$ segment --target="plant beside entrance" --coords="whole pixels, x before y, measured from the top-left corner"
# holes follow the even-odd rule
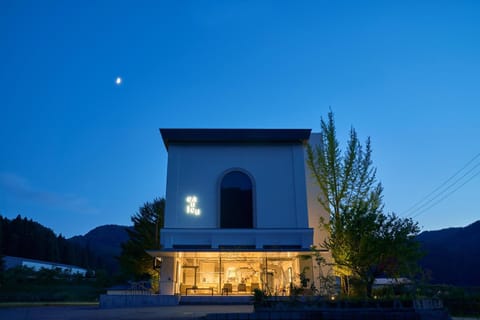
[[[437,298],[417,298],[410,296],[401,296],[393,297],[389,296],[372,298],[364,297],[331,296],[311,295],[296,295],[295,292],[302,292],[300,291],[292,290],[292,295],[288,296],[275,296],[269,295],[259,289],[255,289],[253,297],[254,303],[254,310],[261,315],[272,319],[277,318],[288,318],[289,314],[297,318],[302,319],[319,318],[328,320],[331,319],[346,319],[350,318],[361,319],[383,318],[402,319],[421,319],[425,316],[434,319],[445,320],[450,319],[447,310],[444,306],[441,299]]]
[[[388,318],[417,319],[425,314],[434,315],[434,319],[449,319],[447,311],[451,312],[451,308],[445,308],[442,297],[431,290],[427,291],[424,277],[413,281],[400,281],[372,289],[372,297],[365,295],[363,283],[356,279],[351,279],[349,295],[345,294],[340,290],[338,281],[332,273],[322,274],[314,281],[308,277],[308,268],[304,268],[292,284],[288,296],[281,296],[270,294],[268,290],[255,289],[253,295],[253,301],[255,312],[266,313],[272,318],[281,313],[284,318],[288,317],[288,313],[295,313],[295,317],[331,319],[342,318],[348,319],[354,317],[358,319],[367,319],[387,316]],[[322,257],[316,257],[315,260],[319,268],[324,267],[326,262]],[[320,288],[315,287],[315,283],[319,284]]]
[[[414,309],[424,305],[437,308],[443,308],[441,300],[436,298],[428,298],[423,295],[418,295],[419,291],[418,287],[409,283],[393,285],[373,290],[373,297],[369,297],[359,294],[353,296],[352,292],[349,296],[342,294],[339,288],[335,288],[335,277],[330,274],[324,275],[320,275],[317,282],[326,286],[320,290],[316,288],[315,282],[308,278],[306,274],[307,268],[304,268],[301,273],[297,275],[297,281],[291,284],[290,295],[286,296],[279,296],[260,289],[255,289],[253,293],[253,302],[256,311],[304,310],[326,310],[349,309],[367,309],[400,310]],[[321,263],[325,260],[317,259],[317,263]],[[426,300],[431,301],[427,303],[421,302]],[[360,293],[364,291],[356,291]]]

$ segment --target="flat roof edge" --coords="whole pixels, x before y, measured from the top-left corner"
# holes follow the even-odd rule
[[[168,128],[161,128],[160,133],[163,139],[164,144],[167,150],[170,143],[222,143],[226,142],[241,143],[245,143],[249,142],[256,143],[266,142],[271,143],[301,143],[308,140],[312,129],[190,129]]]

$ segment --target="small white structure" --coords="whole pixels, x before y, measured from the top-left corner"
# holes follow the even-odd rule
[[[160,129],[168,155],[166,202],[164,226],[160,233],[161,251],[149,251],[162,261],[160,287],[160,293],[164,295],[231,294],[250,294],[256,287],[274,294],[287,294],[293,284],[298,283],[298,275],[304,271],[313,282],[315,268],[310,247],[323,241],[318,229],[321,214],[327,219],[317,200],[320,192],[310,177],[305,161],[305,146],[310,137],[310,130],[304,129]]]
[[[38,271],[42,269],[56,269],[66,273],[73,274],[71,275],[78,274],[84,276],[87,274],[87,270],[83,268],[76,266],[45,261],[26,258],[21,257],[5,256],[4,259],[5,264],[5,268],[8,269],[13,268],[19,266],[31,268],[35,271]]]
[[[412,284],[412,282],[410,279],[403,277],[399,277],[401,278],[377,278],[374,280],[373,287],[375,289],[386,287]]]

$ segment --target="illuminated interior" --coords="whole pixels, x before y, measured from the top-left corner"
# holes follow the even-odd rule
[[[298,285],[298,274],[304,270],[311,270],[311,260],[309,255],[304,252],[223,252],[181,252],[169,253],[175,260],[174,285],[174,293],[181,295],[251,295],[254,289],[257,288],[274,295],[289,295],[293,285]]]

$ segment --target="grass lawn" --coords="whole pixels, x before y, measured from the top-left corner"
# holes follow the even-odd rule
[[[0,288],[0,306],[9,305],[7,306],[24,305],[63,305],[94,304],[98,304],[99,295],[105,291],[89,283],[75,284],[53,284],[24,284],[6,287],[6,286]]]

